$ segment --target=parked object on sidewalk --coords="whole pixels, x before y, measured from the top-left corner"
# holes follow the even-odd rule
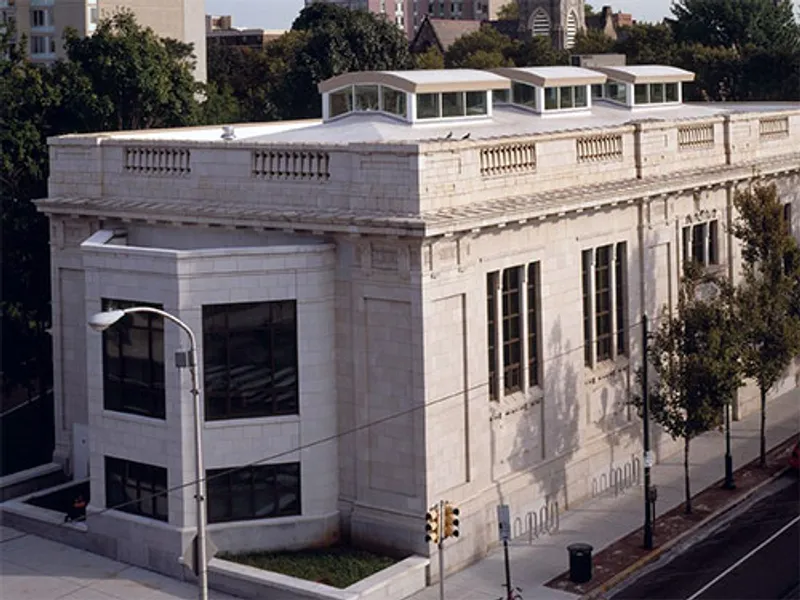
[[[593,547],[585,543],[574,543],[567,547],[569,554],[570,580],[575,583],[584,583],[590,581],[592,577],[592,553]]]
[[[794,446],[788,462],[790,467],[795,470],[800,470],[800,439]]]

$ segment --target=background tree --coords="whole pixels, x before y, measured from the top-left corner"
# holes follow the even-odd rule
[[[696,43],[712,46],[743,49],[747,45],[768,49],[796,50],[800,45],[800,27],[795,20],[794,9],[791,0],[678,0],[672,3],[672,11],[675,17],[670,23],[678,42]]]
[[[276,104],[282,108],[281,118],[296,118],[319,117],[321,113],[321,102],[317,87],[319,82],[345,72],[377,70],[402,70],[410,68],[412,62],[408,48],[408,42],[401,30],[392,23],[367,11],[353,11],[328,3],[313,3],[302,10],[292,27],[294,32],[306,32],[307,37],[285,61],[293,67],[284,73],[281,84],[276,94]]]
[[[2,322],[2,368],[5,391],[27,389],[30,396],[37,385],[48,386],[52,376],[48,330],[50,323],[50,274],[47,218],[37,212],[31,200],[47,196],[48,156],[46,137],[69,133],[196,124],[207,107],[209,118],[214,108],[219,119],[233,116],[220,114],[226,102],[225,91],[209,90],[209,98],[203,107],[196,100],[201,88],[192,77],[191,45],[158,38],[150,29],[139,26],[130,14],[124,13],[98,23],[95,36],[79,39],[74,32],[67,32],[67,60],[46,68],[30,62],[25,55],[24,41],[10,47],[11,29],[0,33],[0,44],[10,50],[0,58],[0,199],[2,203],[2,297],[0,303]]]
[[[586,29],[577,33],[574,44],[571,50],[571,54],[600,54],[614,52],[615,41],[602,31],[594,29]]]
[[[664,24],[652,24],[644,23],[622,28],[619,40],[615,46],[615,51],[626,55],[628,64],[652,64],[675,65],[677,46],[672,29]]]
[[[25,53],[26,39],[22,39],[15,45],[10,43],[15,30],[11,28],[0,34],[0,45],[9,49],[6,55],[0,54],[0,156],[1,245],[0,274],[2,280],[0,303],[0,326],[2,330],[2,393],[5,398],[14,388],[24,390],[30,396],[37,386],[46,387],[50,380],[50,342],[46,331],[50,323],[50,283],[48,233],[47,219],[37,212],[30,200],[46,196],[46,179],[48,171],[48,155],[46,138],[53,129],[52,113],[61,100],[60,90],[54,85],[50,71],[29,61]]]
[[[489,25],[483,25],[479,30],[464,35],[457,39],[445,52],[445,64],[447,68],[492,68],[510,66],[514,66],[513,57],[519,53],[521,46],[520,42],[513,40]]]
[[[69,61],[61,63],[59,68],[65,72],[64,78],[87,78],[91,84],[91,93],[86,102],[96,108],[92,121],[94,130],[121,130],[190,125],[196,123],[198,106],[196,96],[201,89],[194,79],[192,72],[194,64],[191,45],[169,39],[159,38],[153,31],[138,24],[131,12],[121,12],[108,19],[101,19],[93,36],[80,38],[74,30],[67,30],[64,43]]]
[[[684,454],[685,510],[687,514],[692,512],[689,468],[690,444],[695,437],[721,424],[726,395],[733,393],[729,386],[736,385],[730,374],[737,372],[736,358],[726,347],[733,333],[726,326],[731,322],[722,303],[715,299],[705,300],[698,297],[698,287],[708,280],[696,263],[688,263],[680,285],[678,306],[675,316],[670,315],[665,306],[657,330],[650,335],[648,358],[655,376],[649,390],[649,400],[652,417],[674,439],[683,439]],[[634,396],[632,402],[641,414],[643,403],[642,396]],[[642,367],[637,372],[637,379],[642,382]]]
[[[445,67],[444,56],[435,45],[431,45],[425,52],[414,55],[414,65],[415,69],[444,69]]]
[[[792,310],[800,278],[800,263],[797,243],[791,235],[783,217],[783,208],[776,185],[759,185],[735,195],[734,202],[738,215],[733,227],[733,234],[742,242],[743,280],[737,292],[737,302],[741,317],[744,374],[755,381],[759,389],[761,417],[760,424],[760,462],[763,467],[766,463],[766,445],[765,432],[766,398],[769,391],[779,380],[800,349],[800,321]]]
[[[520,67],[529,66],[556,65],[568,65],[570,52],[566,50],[558,50],[554,48],[550,39],[544,36],[534,36],[522,43],[515,46],[516,52],[511,56],[515,64]]]
[[[497,20],[514,21],[519,21],[519,6],[517,0],[511,0],[500,7],[497,12]]]

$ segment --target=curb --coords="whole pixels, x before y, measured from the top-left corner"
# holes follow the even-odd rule
[[[783,475],[790,469],[787,465],[769,478],[750,489],[741,496],[731,501],[686,531],[669,540],[602,584],[581,596],[579,600],[599,600],[603,594],[621,583],[643,567],[656,560],[673,547],[747,500],[764,487]]]

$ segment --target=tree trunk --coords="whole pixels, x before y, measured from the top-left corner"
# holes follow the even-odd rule
[[[685,511],[687,515],[692,513],[689,471],[689,460],[690,438],[687,436],[684,440],[684,468],[685,490]]]
[[[767,389],[760,385],[760,399],[761,403],[760,424],[760,467],[766,467],[766,435],[765,430],[766,408],[766,401]]]

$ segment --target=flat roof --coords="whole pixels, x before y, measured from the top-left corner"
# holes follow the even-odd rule
[[[472,69],[436,69],[435,70],[381,71],[353,72],[333,77],[318,84],[318,89],[322,94],[348,85],[371,84],[382,84],[411,93],[450,92],[448,91],[478,91],[510,88],[510,82],[505,78],[490,72]]]
[[[674,67],[659,65],[630,65],[628,66],[620,66],[594,67],[596,70],[606,74],[609,78],[628,83],[668,83],[694,81],[695,77],[695,73]]]
[[[698,119],[740,113],[759,113],[765,116],[780,111],[800,111],[800,102],[691,103],[676,105],[644,105],[634,113],[628,107],[601,101],[593,102],[591,109],[577,113],[556,114],[545,117],[511,105],[495,105],[491,118],[449,121],[442,119],[413,125],[377,112],[350,113],[349,118],[323,122],[319,119],[235,124],[236,139],[229,141],[221,140],[222,126],[210,126],[166,129],[77,134],[49,138],[49,142],[95,143],[99,140],[130,142],[156,142],[211,143],[234,148],[242,144],[289,145],[298,144],[304,147],[346,145],[353,143],[399,143],[449,139],[457,141],[468,134],[472,141],[521,135],[532,135],[581,130],[588,132],[642,120],[667,121]]]
[[[605,82],[607,78],[605,74],[598,72],[597,70],[571,66],[541,66],[539,67],[512,67],[492,69],[492,72],[516,81],[542,87],[600,84]]]

